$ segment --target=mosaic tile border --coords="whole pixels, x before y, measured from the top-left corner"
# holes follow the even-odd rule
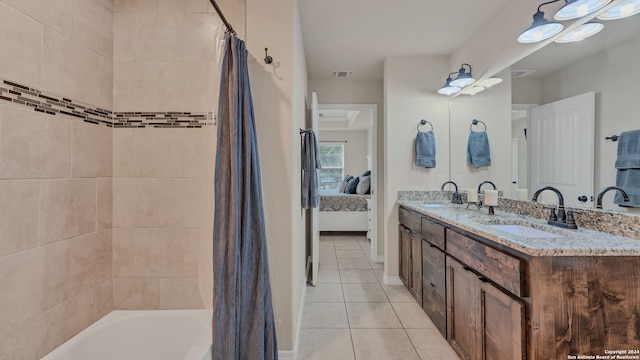
[[[97,107],[93,107],[84,103],[61,97],[6,79],[0,77],[0,105],[4,102],[20,105],[27,108],[31,108],[35,111],[54,116],[62,116],[72,118],[96,125],[102,125],[113,128],[201,128],[205,126],[213,125],[213,118],[212,113],[180,112],[115,112]]]

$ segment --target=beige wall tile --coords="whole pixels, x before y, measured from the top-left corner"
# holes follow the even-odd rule
[[[205,62],[163,62],[158,65],[159,90],[158,88],[158,107],[159,111],[183,111],[181,109],[188,109],[189,111],[202,112],[211,111],[213,100],[213,87],[211,79],[209,75],[212,71],[213,64]]]
[[[96,231],[96,179],[66,179],[64,180],[46,180],[41,183],[40,217],[39,222],[39,237],[41,245]]]
[[[199,273],[200,248],[199,244],[201,236],[202,230],[194,228],[195,229],[184,229],[188,234],[183,237],[184,259],[184,269],[183,276],[188,277],[198,277]],[[209,263],[212,269],[212,252],[208,253]],[[212,233],[208,238],[211,243]]]
[[[42,90],[57,94],[62,94],[66,97],[93,105],[97,105],[98,63],[98,55],[84,46],[80,45],[50,29],[45,28],[43,35],[43,59],[47,60],[42,62]]]
[[[34,336],[38,331],[36,318],[32,318],[0,334],[0,359],[21,360],[38,360],[37,351],[37,336]]]
[[[114,61],[182,61],[183,57],[182,32],[182,14],[174,13],[114,13]]]
[[[159,309],[200,309],[204,308],[203,302],[198,289],[198,278],[166,278],[162,279],[159,279]]]
[[[95,321],[95,292],[91,290],[82,293],[51,309],[38,316],[39,339],[40,343],[38,347],[38,356],[42,357],[84,329]]]
[[[73,40],[87,47],[108,58],[112,58],[113,48],[113,32],[112,9],[98,0],[73,0],[74,11],[73,16]]]
[[[113,6],[114,12],[154,12],[158,10],[158,0],[113,0]]]
[[[70,37],[72,32],[73,0],[51,0],[47,1],[37,0],[2,0],[7,4],[22,12],[58,32]]]
[[[37,227],[33,225],[38,223],[39,182],[30,180],[20,180],[16,181],[0,180],[0,256],[6,255],[38,246],[38,238]]]
[[[112,277],[112,235],[111,230],[106,230],[97,233],[93,233],[81,236],[68,240],[69,262],[69,288],[70,296],[76,295],[87,290],[98,286]]]
[[[159,5],[158,7],[159,11],[174,12],[207,12],[209,8],[213,8],[209,1],[189,0],[158,0]]]
[[[61,241],[56,243],[41,247],[36,250],[42,251],[42,272],[39,282],[33,285],[40,286],[40,304],[43,311],[51,308],[67,300],[70,296],[69,277],[70,279],[70,266],[68,241]]]
[[[71,127],[71,119],[56,116],[55,121],[50,115],[46,115],[27,109],[9,106],[0,106],[0,178],[55,178],[68,177],[70,173]]]
[[[189,229],[129,229],[115,228],[113,232],[113,277],[179,277],[184,275],[184,238],[189,236]]]
[[[129,62],[115,61],[113,77],[114,79],[114,85],[113,101],[114,111],[158,111],[158,64],[153,62]]]
[[[222,22],[216,13],[185,13],[184,18],[183,40],[184,42],[184,61],[196,61],[215,62],[217,59],[217,38]],[[206,5],[205,1],[201,2]]]
[[[96,295],[96,321],[109,313],[114,310],[113,303],[113,280],[109,279],[101,284],[95,289]]]
[[[114,177],[201,177],[205,175],[203,165],[205,157],[214,163],[213,154],[205,152],[205,136],[209,134],[205,129],[114,129]]]
[[[115,0],[96,0],[104,6],[108,8],[109,10],[113,11],[114,1]]]
[[[73,121],[72,171],[72,176],[76,178],[91,177],[108,177],[112,176],[113,168],[112,163],[113,151],[112,128],[101,125],[97,125],[81,121]]]
[[[158,297],[159,291],[158,286],[158,279],[150,278],[113,278],[113,301],[115,310],[159,310],[159,301]]]
[[[112,194],[113,182],[112,178],[99,178],[97,181],[97,230],[112,229],[113,220],[112,222],[113,210],[113,196]]]
[[[111,60],[112,54],[109,58],[99,56],[98,69],[98,77],[97,92],[98,101],[97,103],[98,107],[109,110],[113,110],[113,61]]]
[[[114,227],[200,227],[200,218],[197,213],[201,207],[202,195],[202,179],[176,179],[172,178],[160,179],[114,179],[113,207],[114,219]]]
[[[0,258],[0,298],[0,333],[3,333],[13,327],[35,316],[39,313],[40,309],[41,288],[36,285],[40,283],[43,266],[41,251],[36,249],[5,256]]]
[[[0,2],[0,33],[2,34],[3,56],[0,56],[0,76],[17,82],[36,87],[40,87],[41,65],[41,53],[42,25],[25,15]],[[6,54],[12,54],[8,57]]]

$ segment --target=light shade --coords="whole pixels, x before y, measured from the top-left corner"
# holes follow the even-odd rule
[[[601,23],[589,22],[584,24],[583,24],[574,30],[567,34],[566,34],[555,40],[555,42],[560,43],[577,42],[592,36],[601,31],[604,27]]]
[[[596,17],[601,20],[614,20],[623,18],[631,16],[640,13],[640,0],[626,0],[611,8],[605,12]]]
[[[611,0],[565,0],[565,5],[558,10],[554,15],[554,19],[560,21],[570,20],[579,18],[585,16],[594,12],[609,4]]]
[[[474,95],[486,89],[484,86],[479,86],[475,85],[466,88],[462,90],[461,94]]]
[[[476,83],[476,86],[480,86],[484,87],[489,88],[495,85],[499,84],[504,81],[502,80],[504,79],[496,77],[492,77],[479,81],[480,82]]]
[[[552,37],[561,32],[564,28],[563,24],[548,21],[544,17],[544,12],[538,10],[533,16],[533,24],[518,37],[518,41],[521,43],[531,43],[543,41]]]
[[[471,67],[469,64],[463,63],[460,68],[457,76],[454,81],[453,79],[450,84],[453,86],[462,88],[463,87],[467,86],[474,83],[475,81],[472,76],[471,71]],[[464,68],[465,64],[469,69],[467,73]]]
[[[438,90],[438,93],[444,95],[452,95],[458,93],[461,89],[460,87],[454,86],[451,84],[452,80],[451,75],[456,74],[455,72],[450,74],[449,75],[444,86]]]

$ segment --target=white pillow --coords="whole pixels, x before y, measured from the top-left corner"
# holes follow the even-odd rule
[[[339,193],[343,193],[345,188],[347,184],[347,181],[344,181],[344,180],[340,182],[338,186],[338,189],[337,189]]]
[[[356,188],[356,193],[362,195],[366,194],[369,190],[370,186],[370,176],[361,176],[359,180],[358,184]]]

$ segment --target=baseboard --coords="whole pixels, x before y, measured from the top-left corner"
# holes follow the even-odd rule
[[[380,263],[384,263],[385,259],[384,255],[378,255],[376,261],[376,262]]]
[[[278,356],[279,360],[296,360],[299,343],[301,329],[302,323],[302,318],[305,302],[307,286],[306,281],[305,282],[302,289],[300,302],[300,306],[298,314],[298,321],[296,327],[296,335],[293,346],[293,350],[278,350]]]
[[[278,356],[279,360],[296,360],[296,351],[278,351]]]
[[[383,281],[385,285],[402,285],[404,284],[400,278],[398,277],[400,276],[391,276],[383,275]]]

